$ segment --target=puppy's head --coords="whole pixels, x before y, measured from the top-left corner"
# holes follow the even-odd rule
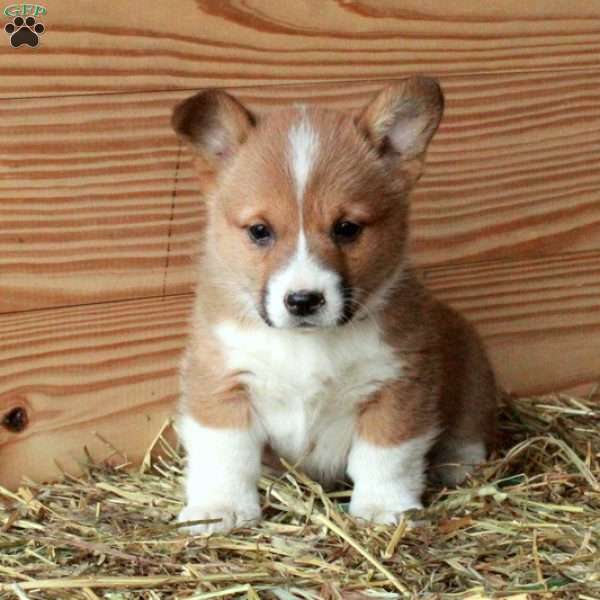
[[[426,150],[443,114],[443,97],[437,82],[420,76],[381,91],[358,116],[316,107],[294,107],[272,113],[260,120],[228,93],[212,90],[199,93],[176,107],[172,122],[177,133],[192,146],[201,162],[216,174],[216,185],[210,196],[210,221],[208,231],[209,260],[217,262],[222,276],[221,287],[244,307],[274,327],[284,328],[336,326],[381,307],[394,283],[401,278],[407,232],[407,195],[421,174]]]

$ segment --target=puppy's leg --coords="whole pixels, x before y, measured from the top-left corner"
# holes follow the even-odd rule
[[[195,533],[225,532],[235,527],[253,524],[260,519],[261,513],[257,488],[261,465],[262,439],[256,428],[240,429],[204,426],[189,416],[184,416],[180,423],[181,435],[188,454],[188,464],[186,482],[187,505],[179,515],[179,522],[202,520],[216,520],[216,522],[189,526],[188,531]]]
[[[255,417],[247,390],[237,373],[228,373],[219,359],[219,350],[210,334],[199,329],[194,340],[184,355],[182,364],[179,433],[187,454],[186,490],[187,504],[178,517],[180,522],[210,520],[215,522],[187,526],[188,531],[195,533],[225,532],[235,527],[250,524],[260,519],[261,514],[257,486],[261,465],[261,457],[265,436]],[[203,348],[201,353],[194,348]]]
[[[459,315],[443,305],[438,305],[437,312],[443,342],[441,346],[443,355],[442,385],[440,391],[440,422],[443,430],[430,454],[430,478],[440,484],[453,487],[460,484],[480,464],[484,462],[495,437],[496,405],[500,395],[491,366],[482,343],[472,326]]]
[[[422,508],[421,497],[426,481],[426,458],[437,434],[436,422],[426,411],[427,404],[419,400],[419,391],[416,387],[397,382],[383,389],[367,402],[358,418],[357,428],[348,459],[348,474],[354,482],[354,489],[350,505],[350,514],[362,519],[379,523],[396,523],[404,511],[413,508]],[[425,414],[414,412],[420,410],[425,405]]]
[[[348,473],[354,482],[354,489],[350,505],[350,514],[361,519],[378,523],[389,524],[397,523],[402,513],[412,508],[422,508],[421,497],[425,483],[426,456],[436,432],[431,432],[401,442],[394,446],[381,446],[356,437],[349,454]]]

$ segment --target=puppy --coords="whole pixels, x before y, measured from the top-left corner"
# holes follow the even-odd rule
[[[325,484],[348,477],[355,483],[349,510],[357,518],[378,523],[395,523],[404,511],[420,506],[427,470],[445,485],[458,484],[485,456],[493,434],[497,388],[489,362],[475,330],[454,311],[434,299],[417,279],[406,254],[408,195],[422,173],[426,150],[443,114],[443,95],[436,80],[416,76],[380,92],[358,116],[317,107],[295,106],[258,118],[233,97],[218,89],[201,92],[175,107],[173,128],[195,153],[198,166],[215,174],[214,186],[208,198],[208,224],[198,266],[196,297],[190,336],[181,371],[180,433],[188,455],[187,502],[179,520],[218,520],[190,527],[195,532],[223,531],[260,520],[261,514],[257,486],[265,446]]]

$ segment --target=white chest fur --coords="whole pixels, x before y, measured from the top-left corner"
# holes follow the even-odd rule
[[[377,326],[371,320],[355,323],[343,327],[311,331],[288,330],[263,327],[247,328],[228,321],[219,324],[214,330],[221,342],[228,368],[247,372],[242,378],[250,392],[254,410],[265,437],[275,451],[292,463],[300,462],[302,469],[320,480],[327,481],[344,476],[347,457],[353,435],[357,403],[381,386],[383,381],[398,377],[401,371],[401,362],[391,349],[382,339]]]

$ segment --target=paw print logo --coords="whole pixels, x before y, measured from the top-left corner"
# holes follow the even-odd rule
[[[31,47],[36,47],[39,43],[39,35],[43,34],[45,30],[44,24],[36,23],[36,19],[30,16],[25,19],[19,16],[13,18],[13,22],[5,25],[5,31],[10,37],[10,42],[13,47],[16,48],[22,45],[27,45]]]

